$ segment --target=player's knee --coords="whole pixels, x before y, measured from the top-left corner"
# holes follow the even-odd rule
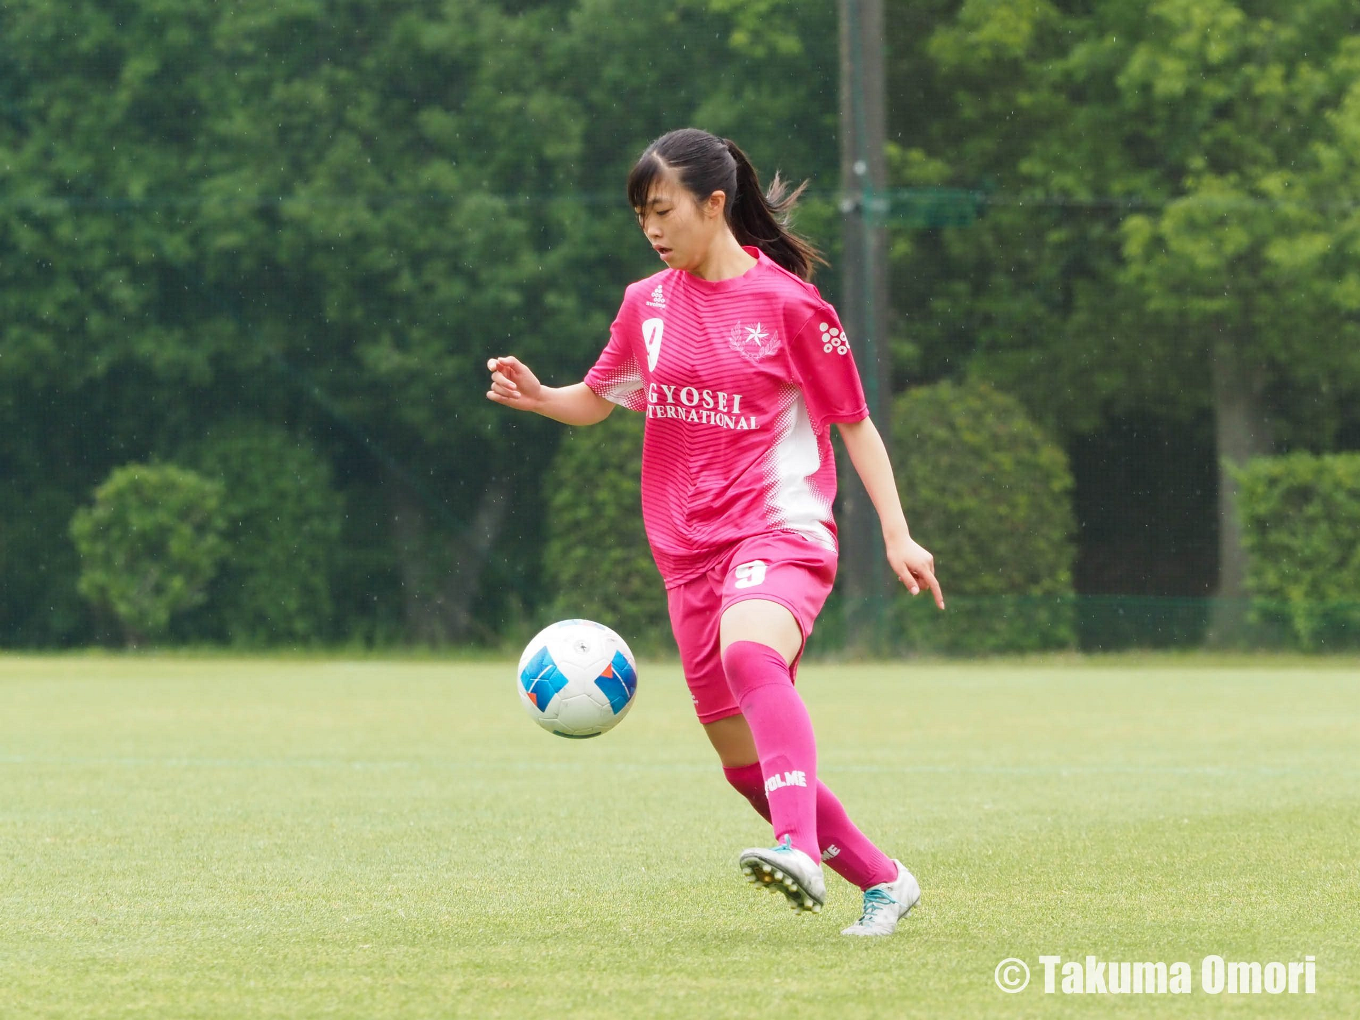
[[[722,659],[729,686],[739,701],[745,692],[771,683],[792,684],[789,667],[783,655],[773,647],[754,641],[735,641],[723,651]]]
[[[758,754],[748,725],[744,717],[737,714],[704,725],[705,733],[717,753],[724,768],[740,768],[749,766],[757,762]]]
[[[785,663],[792,662],[802,648],[803,636],[801,626],[791,611],[784,604],[764,599],[749,599],[731,605],[723,612],[720,624],[720,641],[724,656],[732,645],[745,641],[767,645],[779,651]]]

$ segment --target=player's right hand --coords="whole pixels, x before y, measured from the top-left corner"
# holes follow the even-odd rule
[[[507,356],[488,359],[487,367],[491,374],[491,388],[487,393],[488,399],[517,409],[534,410],[541,401],[543,387],[534,374],[514,357]]]

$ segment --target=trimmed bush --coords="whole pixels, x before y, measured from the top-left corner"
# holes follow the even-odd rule
[[[556,618],[586,617],[612,627],[633,647],[662,647],[670,638],[664,586],[647,544],[641,513],[640,492],[642,416],[618,408],[605,421],[591,427],[572,429],[561,443],[544,483],[547,508],[544,575],[554,594],[550,609]]]
[[[1043,434],[1015,399],[981,383],[943,382],[906,391],[893,401],[893,466],[913,535],[934,554],[948,609],[941,614],[926,596],[898,595],[897,613],[906,646],[923,652],[992,653],[1071,647],[1075,640],[1072,581],[1074,517],[1071,502],[1073,480],[1064,450]]]
[[[312,641],[327,637],[334,615],[330,572],[342,526],[342,500],[332,487],[329,465],[306,443],[277,428],[253,422],[238,422],[209,436],[186,458],[202,475],[221,483],[230,554],[210,588],[207,603],[193,621],[199,636],[253,647]]]
[[[1253,598],[1253,610],[1258,623],[1284,623],[1302,647],[1309,649],[1341,645],[1354,646],[1360,639],[1360,508],[1360,453],[1319,456],[1302,453],[1254,460],[1234,473],[1239,486],[1239,507],[1248,559],[1247,587]]]
[[[93,506],[77,509],[69,529],[83,562],[77,590],[99,609],[110,611],[121,623],[128,643],[133,646],[164,636],[174,615],[201,603],[227,548],[223,540],[222,485],[172,465],[132,464],[116,469],[95,492]]]

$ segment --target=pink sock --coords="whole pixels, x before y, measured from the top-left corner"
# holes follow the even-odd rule
[[[825,784],[817,781],[817,829],[821,856],[826,866],[862,890],[878,884],[895,880],[898,873],[893,862],[855,826],[837,798]],[[747,766],[723,769],[727,781],[748,800],[759,814],[769,822],[770,814],[759,762]]]
[[[756,642],[740,641],[730,644],[723,656],[724,669],[731,689],[750,728],[757,752],[776,840],[788,838],[792,846],[816,858],[820,851],[817,838],[816,754],[814,734],[806,707],[794,688],[789,668],[780,654],[772,648]]]
[[[822,856],[828,867],[862,890],[881,883],[894,881],[898,876],[897,866],[855,826],[839,800],[825,784],[819,781],[817,792],[817,825]]]

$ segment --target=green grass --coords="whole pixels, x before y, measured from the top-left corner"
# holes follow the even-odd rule
[[[832,876],[826,912],[802,919],[739,881],[734,855],[769,832],[723,781],[692,715],[676,666],[643,664],[638,705],[617,731],[594,742],[561,741],[533,727],[516,703],[508,664],[81,656],[0,659],[0,1016],[29,1018],[466,1017],[1354,1017],[1360,1009],[1360,864],[1360,673],[1354,660],[1052,660],[859,667],[807,664],[799,682],[818,722],[822,772],[865,829],[920,876],[925,898],[895,938],[865,942],[837,934],[857,914],[858,894]],[[1044,996],[1037,956],[1118,960],[1190,961],[1196,976],[1203,955],[1267,962],[1317,956],[1316,996]],[[1014,997],[996,990],[992,969],[1011,955],[1035,968],[1036,982]]]

